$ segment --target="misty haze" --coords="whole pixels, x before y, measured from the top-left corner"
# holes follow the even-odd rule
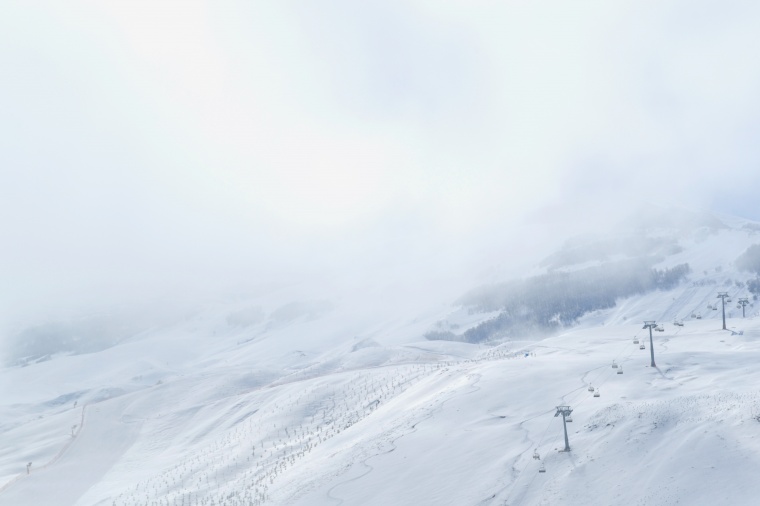
[[[7,0],[0,7],[0,272],[0,506],[249,506],[450,505],[463,506],[758,504],[760,459],[760,143],[760,6],[747,2],[373,1],[29,1]]]

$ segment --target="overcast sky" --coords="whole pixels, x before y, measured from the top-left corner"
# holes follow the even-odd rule
[[[369,284],[376,273],[395,269],[428,280],[465,279],[490,261],[523,263],[560,233],[655,202],[732,212],[759,219],[760,47],[760,6],[757,2],[655,1],[300,1],[3,1],[0,7],[0,222],[2,237],[0,301],[7,317],[39,307],[114,303],[122,298],[165,297],[317,275],[327,280],[340,271]]]

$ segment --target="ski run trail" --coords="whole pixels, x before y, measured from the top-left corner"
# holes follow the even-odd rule
[[[619,300],[614,308],[587,314],[575,326],[551,336],[484,345],[425,340],[422,336],[442,320],[466,329],[493,315],[473,314],[446,304],[402,307],[389,301],[389,309],[375,319],[352,303],[278,322],[266,321],[245,326],[230,325],[225,318],[238,307],[213,306],[172,325],[145,332],[102,351],[4,367],[0,373],[4,393],[0,416],[0,506],[230,506],[273,505],[309,506],[370,505],[758,505],[760,482],[753,479],[760,466],[760,321],[753,304],[744,319],[734,300],[727,308],[727,330],[722,329],[721,311],[709,309],[721,289],[736,297],[752,295],[729,281],[748,278],[732,267],[733,260],[758,238],[737,225],[691,242],[662,265],[690,262],[690,278],[674,288]],[[558,405],[571,406],[573,422],[566,424],[571,451],[565,453],[562,417],[554,416]],[[641,327],[651,318],[665,327],[653,333],[656,367],[650,367],[649,333]],[[255,304],[286,304],[292,295],[282,292]]]

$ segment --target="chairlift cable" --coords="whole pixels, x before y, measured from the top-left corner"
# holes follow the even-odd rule
[[[580,391],[580,395],[583,396],[585,391],[585,396],[579,402],[577,395],[570,404],[576,407],[584,403],[587,399],[592,398],[598,389],[609,381],[610,377],[617,375],[617,372],[612,372],[606,365],[588,370],[588,372],[598,369],[602,370],[595,377],[593,382],[589,380],[588,384],[593,385],[597,385],[594,393],[586,391],[586,384],[580,387],[569,391],[560,397],[572,394],[575,391]],[[618,361],[627,347],[628,352],[622,361],[630,358],[635,351],[630,347],[630,343],[626,342],[625,346],[621,346],[620,351],[615,355],[613,362]],[[536,451],[543,448],[546,435],[553,419],[553,416],[547,424],[543,433],[536,446]],[[515,490],[517,484],[520,478],[525,472],[531,461],[528,461],[522,471],[513,484],[510,490]],[[704,303],[710,296],[706,296],[689,314],[694,314]],[[737,287],[729,297],[730,298],[737,297],[741,289]],[[521,423],[528,421],[553,411],[554,410],[550,410],[525,420]],[[680,325],[671,336],[673,337],[678,336],[683,329]],[[562,435],[562,431],[559,431],[555,441],[559,439]],[[635,333],[634,338],[638,338],[641,328]],[[528,485],[528,489],[532,485],[535,475]],[[606,370],[607,377],[600,381],[605,373]],[[662,320],[667,312],[667,309],[663,314]],[[677,314],[675,318],[677,321]],[[545,456],[549,454],[544,453]]]

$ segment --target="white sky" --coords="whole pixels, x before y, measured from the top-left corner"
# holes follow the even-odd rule
[[[760,181],[758,142],[760,71],[760,4],[753,2],[661,1],[573,2],[487,1],[164,1],[54,2],[5,0],[0,7],[0,223],[2,238],[0,301],[8,314],[71,304],[113,303],[122,297],[167,296],[319,274],[326,280],[339,271],[370,284],[376,272],[397,272],[415,282],[459,279],[463,285],[488,261],[523,263],[557,234],[629,211],[643,202],[675,203],[760,216],[754,195]]]

